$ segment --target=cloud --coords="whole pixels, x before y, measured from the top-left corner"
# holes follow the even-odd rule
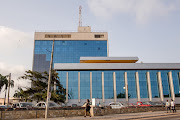
[[[1,62],[0,63],[0,73],[4,75],[6,75],[10,73],[14,73],[13,74],[14,77],[18,77],[18,76],[22,75],[23,71],[24,73],[25,67],[21,65],[13,65]]]
[[[33,45],[33,38],[31,34],[29,33],[24,32],[11,28],[3,26],[0,26],[0,74],[4,75],[8,75],[10,72],[12,76],[12,78],[15,82],[15,86],[12,90],[11,88],[11,97],[13,96],[14,92],[18,87],[19,86],[29,86],[29,84],[26,80],[22,81],[23,80],[17,80],[18,77],[24,74],[25,71],[31,69],[32,63]],[[1,92],[0,95],[1,96],[5,93]]]
[[[167,3],[167,1],[163,0],[88,0],[88,3],[89,7],[93,13],[97,16],[108,18],[110,18],[114,15],[124,13],[128,14],[134,17],[138,23],[146,23],[151,19],[155,18],[156,17],[166,16],[170,13],[178,8],[180,4],[177,0],[172,0]]]
[[[30,43],[32,43],[32,36],[30,34],[14,29],[3,26],[0,26],[0,51],[4,51],[6,53],[11,53],[13,51],[18,49],[30,47],[30,45],[29,47]]]
[[[14,94],[15,90],[17,90],[19,86],[20,87],[26,87],[30,86],[30,82],[29,84],[26,80],[18,80],[18,77],[22,76],[25,72],[27,69],[22,65],[14,65],[6,63],[0,62],[0,74],[5,75],[3,76],[8,75],[9,75],[10,72],[11,74],[11,79],[14,80],[14,88],[11,88],[10,96],[12,97]],[[3,96],[4,94],[4,88],[3,88],[0,94],[0,96]]]

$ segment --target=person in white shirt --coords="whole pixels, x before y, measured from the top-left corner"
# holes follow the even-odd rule
[[[167,112],[168,114],[168,109],[171,113],[170,104],[168,101],[169,100],[166,101],[166,106]]]
[[[173,114],[175,111],[175,103],[171,98],[171,109],[173,110]]]

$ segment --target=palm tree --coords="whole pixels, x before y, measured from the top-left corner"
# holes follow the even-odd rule
[[[6,96],[8,85],[8,81],[7,76],[4,76],[0,74],[0,93],[3,87],[6,87],[4,89],[5,93],[4,104],[5,106]],[[12,87],[13,89],[14,85],[14,81],[12,80],[10,80],[10,87]]]
[[[4,87],[5,86],[4,92],[5,90],[5,92],[4,105],[5,105],[6,100],[6,96],[8,85],[8,79],[5,83]],[[13,88],[14,86],[14,81],[12,80],[11,79],[9,84],[11,85],[8,87]]]
[[[6,76],[4,76],[0,74],[0,93],[3,87],[6,83],[8,81]]]

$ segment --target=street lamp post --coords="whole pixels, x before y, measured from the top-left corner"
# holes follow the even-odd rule
[[[52,67],[53,58],[54,44],[54,39],[53,42],[51,55],[50,67],[49,72],[48,84],[47,95],[46,106],[45,115],[45,119],[49,118],[48,117],[48,109],[49,105],[48,107],[48,102],[50,98],[51,94],[50,96],[50,85],[51,81]]]

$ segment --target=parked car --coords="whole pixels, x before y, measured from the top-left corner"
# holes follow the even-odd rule
[[[144,102],[147,104],[153,106],[165,106],[165,103],[161,102],[155,102],[147,101],[149,102]]]
[[[62,107],[60,105],[54,102],[50,101],[48,102],[48,106],[49,108],[53,108]],[[36,104],[35,107],[40,108],[45,108],[46,106],[46,102],[40,102]]]
[[[161,102],[151,102],[150,101],[151,105],[156,106],[165,106],[165,103]]]
[[[0,105],[0,108],[6,108],[4,109],[8,108],[11,108],[11,106],[4,105]]]
[[[30,102],[21,102],[17,103],[13,103],[11,107],[14,109],[20,108],[25,109],[30,109],[34,107],[34,105]]]
[[[135,105],[131,103],[124,102],[120,102],[123,106],[128,107],[134,107]]]
[[[153,106],[147,102],[137,102],[137,106]]]
[[[122,103],[118,102],[113,102],[109,103],[109,105],[112,109],[116,109],[125,107]]]

